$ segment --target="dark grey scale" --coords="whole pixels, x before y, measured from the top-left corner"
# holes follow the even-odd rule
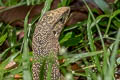
[[[47,79],[46,75],[47,77],[48,67],[48,63],[49,65],[48,61],[46,61],[45,72],[46,72],[44,78],[46,80]]]
[[[42,28],[39,28],[43,26],[37,26],[38,29],[35,29],[35,30],[34,34],[35,32],[34,36],[35,36],[42,31]]]
[[[47,16],[45,15],[48,13],[45,13],[40,21],[41,22],[43,23],[44,22],[47,20]],[[41,23],[40,22],[40,24],[41,24]]]
[[[38,50],[39,50],[37,54],[39,56],[44,56],[44,55],[40,53],[44,50],[41,50],[41,47],[39,47]]]
[[[46,35],[42,37],[45,38],[46,37],[48,33],[47,30],[43,30],[41,33],[41,35]]]
[[[59,71],[58,71],[58,68],[55,69],[55,66],[54,69],[53,69],[54,71],[53,72],[54,75],[53,75],[53,80],[55,80],[58,79],[60,75]],[[57,70],[57,71],[56,70]]]
[[[57,78],[55,79],[59,78],[60,74],[58,66],[57,62],[58,64],[58,60],[56,63],[55,61],[55,64],[53,68],[55,69],[53,69],[54,71],[55,76],[53,76]]]
[[[42,34],[45,33],[43,34],[48,34],[50,32],[47,32],[51,30],[50,29],[46,27],[43,27],[44,31],[43,29]],[[50,25],[46,24],[46,26],[52,27]]]
[[[35,60],[39,59],[39,55],[41,54],[42,56],[41,52],[38,51],[40,51],[39,48],[36,48],[32,51],[34,51],[34,55],[33,53]],[[33,47],[34,47],[34,46],[33,45]]]
[[[45,41],[41,39],[43,37],[38,37],[38,44],[42,46],[44,45]]]
[[[38,44],[39,43],[37,43],[39,39],[40,36],[42,36],[41,33],[36,33],[38,34],[35,34],[33,38],[36,43]],[[37,42],[36,42],[36,41],[37,41]]]
[[[47,55],[47,53],[43,47],[40,47],[38,48],[39,52],[39,56],[43,57],[42,56],[44,57],[46,53]]]
[[[41,33],[39,33],[35,35],[34,38],[34,42],[35,40],[34,44],[38,45],[36,46],[40,45],[44,45],[45,41],[45,39],[44,41],[45,37],[39,37],[42,36]]]
[[[46,26],[47,24],[47,22],[43,21],[41,21],[41,26]],[[43,29],[45,27],[42,27],[42,31]]]
[[[32,44],[32,45],[34,52],[38,52],[36,50],[38,49],[35,47],[39,45],[35,44],[37,43],[33,41]]]
[[[45,70],[46,73],[45,76],[47,76],[48,68],[49,63],[50,64],[47,60],[46,64],[47,64],[45,68],[46,72]],[[56,79],[55,79],[53,75],[56,74],[52,72],[51,78],[53,78],[50,80],[58,80]],[[45,77],[45,80],[46,80],[47,77]],[[54,69],[51,70],[54,71]],[[53,66],[53,65],[52,64],[52,66]]]
[[[38,32],[42,30],[41,26],[39,26],[41,25],[37,26],[37,30]]]
[[[48,30],[49,29],[50,30],[53,26],[53,24],[51,24],[55,21],[52,19],[52,16],[51,19],[49,19],[47,17],[46,21],[42,20],[41,22],[41,26],[45,26],[43,27],[44,29],[42,30]],[[50,20],[50,22],[48,21]],[[49,27],[49,28],[48,29],[48,27]]]
[[[48,16],[48,18],[49,22],[46,22],[50,25],[54,22],[54,18],[52,16]]]
[[[36,27],[39,29],[35,29],[36,34],[37,33],[42,30],[42,27],[40,25]]]
[[[38,55],[39,57],[38,50],[39,49],[34,50],[35,53],[33,54],[34,56],[34,60],[35,60],[39,59]]]
[[[33,68],[32,68],[34,71],[33,76],[35,77],[32,77],[36,79],[34,80],[39,80],[40,67],[41,66],[40,63],[33,63]]]

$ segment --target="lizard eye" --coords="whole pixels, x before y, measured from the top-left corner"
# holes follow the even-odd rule
[[[67,17],[64,15],[65,16],[61,17],[60,21],[64,24],[66,23]]]
[[[65,17],[64,16],[59,20],[63,23],[65,22]]]

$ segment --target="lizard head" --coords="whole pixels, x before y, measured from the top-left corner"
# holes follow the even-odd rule
[[[49,23],[49,24],[53,25],[51,27],[51,29],[53,32],[53,33],[57,39],[59,37],[60,33],[63,28],[63,27],[67,20],[70,12],[70,8],[68,7],[62,7],[54,10],[52,10],[45,14],[50,14],[48,15],[49,19],[51,19]],[[51,16],[51,17],[50,18],[50,16]]]
[[[54,10],[51,10],[45,13],[42,18],[41,21],[42,23],[42,21],[46,21],[46,22],[49,27],[53,32],[54,35],[56,35],[54,36],[58,38],[62,29],[68,18],[70,12],[70,8],[68,7],[60,7],[62,8],[58,8]]]
[[[54,18],[56,25],[58,22],[62,22],[60,23],[65,24],[67,19],[68,19],[69,14],[70,12],[70,8],[68,7],[62,7],[60,8],[59,8],[55,10],[53,10],[53,11],[55,18],[55,20]],[[52,11],[51,10],[51,12],[52,12]]]
[[[58,8],[54,10],[51,10],[45,13],[43,16],[41,21],[46,21],[48,25],[49,23],[52,27],[53,26],[59,22],[61,21],[63,24],[65,23],[70,11],[70,8],[68,7],[60,7],[62,8]]]

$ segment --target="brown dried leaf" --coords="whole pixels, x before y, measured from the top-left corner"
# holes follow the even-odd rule
[[[12,69],[16,67],[17,65],[15,61],[12,61],[8,63],[5,67],[5,69]]]

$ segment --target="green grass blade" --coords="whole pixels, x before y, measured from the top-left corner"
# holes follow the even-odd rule
[[[7,38],[8,33],[6,32],[5,34],[0,37],[0,47],[2,45]]]
[[[26,2],[19,4],[12,6],[11,6],[7,8],[2,9],[1,8],[0,13],[8,10],[14,8],[21,6],[26,4]]]
[[[73,63],[79,60],[84,58],[93,56],[103,53],[103,51],[97,51],[93,52],[81,53],[72,55],[68,55],[68,59],[66,60],[65,64],[61,65],[64,66],[65,66],[71,63]]]
[[[83,0],[83,1],[88,9],[90,13],[90,15],[91,15],[93,20],[96,24],[96,26],[101,40],[102,46],[105,52],[106,52],[106,50],[103,39],[100,29],[97,23],[96,22],[96,20],[92,12],[89,7],[85,1],[86,0]]]
[[[31,0],[26,0],[28,6],[29,4],[30,6],[31,1],[30,3]]]
[[[113,18],[119,14],[120,14],[120,10],[115,10],[117,11],[114,11],[110,17],[109,18],[109,19],[107,27],[105,34],[105,36],[106,36],[109,30],[110,26],[111,23]]]
[[[46,70],[45,68],[46,64],[46,58],[42,58],[44,59],[40,59],[43,61],[39,61],[41,62],[39,63],[43,65],[40,67],[40,75],[39,73],[40,80],[44,80],[45,75],[44,77],[44,75]]]
[[[54,62],[55,62],[53,53],[49,53],[52,54],[48,56],[47,60],[48,64],[47,63],[48,67],[47,78],[47,80],[52,80],[51,77],[52,79],[52,74],[51,76],[52,72],[52,67]]]
[[[70,27],[65,27],[64,32],[67,31],[72,30],[79,27],[83,25],[86,25],[86,19],[85,21],[79,22],[78,22],[75,24],[68,26]]]
[[[30,11],[29,11],[25,18],[24,25],[24,39],[23,52],[22,57],[23,61],[22,65],[23,63],[23,79],[26,80],[32,80],[32,75],[30,69],[31,71],[30,67],[30,64],[29,59],[30,61],[29,57],[30,59],[29,55],[29,51],[28,42],[28,17],[30,13]]]
[[[17,44],[13,46],[8,48],[0,54],[0,61],[4,60],[8,53],[8,51],[9,51],[14,48],[20,45],[21,44]]]
[[[90,15],[89,13],[87,24],[87,29],[88,37],[90,48],[92,52],[97,50],[96,49],[96,48],[94,44],[94,40],[92,35],[92,31],[90,26],[91,22]],[[94,57],[93,63],[95,59],[95,63],[99,72],[102,73],[101,70],[102,72],[100,65],[99,59],[97,55],[95,56]]]
[[[100,22],[101,20],[105,18],[109,18],[109,15],[101,15],[97,17],[96,20],[91,23],[91,28]]]
[[[120,27],[117,34],[116,40],[114,44],[114,47],[112,52],[112,56],[110,58],[110,66],[108,72],[109,70],[109,74],[107,76],[106,74],[105,80],[113,80],[114,78],[115,68],[116,56],[118,52],[117,53],[120,42],[119,39],[120,41]]]
[[[46,0],[44,6],[44,7],[41,12],[41,16],[39,20],[41,20],[42,16],[46,13],[45,12],[49,10],[53,0]]]
[[[62,0],[60,4],[59,3],[58,7],[67,6],[69,5],[72,0]]]
[[[96,20],[92,12],[89,7],[85,1],[86,0],[83,0],[83,1],[88,9],[88,11],[89,11],[91,16],[93,20],[94,22],[95,20],[97,30],[100,37],[101,42],[104,52],[103,67],[103,71],[105,76],[107,74],[105,73],[107,69],[107,62],[109,58],[108,59],[109,55],[105,46],[102,34],[101,33],[100,29],[97,23],[96,24]]]

